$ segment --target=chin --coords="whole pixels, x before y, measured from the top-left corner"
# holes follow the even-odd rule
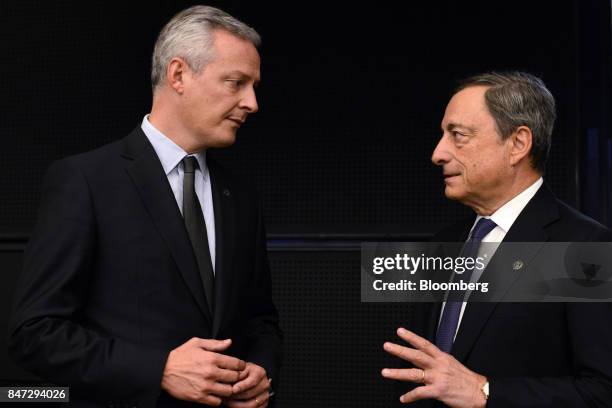
[[[222,141],[210,147],[217,148],[224,148],[232,146],[235,142],[235,139],[230,140],[232,141]]]
[[[214,148],[222,148],[231,146],[235,143],[236,139],[236,137],[235,133],[231,135],[225,135],[218,137],[214,138],[209,145],[209,147]]]
[[[445,191],[445,195],[448,199],[458,201],[462,201],[465,197],[465,193],[463,192],[448,186],[446,186]]]

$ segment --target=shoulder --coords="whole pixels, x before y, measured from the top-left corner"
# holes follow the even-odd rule
[[[568,241],[612,241],[612,231],[602,224],[590,217],[576,210],[561,200],[556,199],[559,215],[557,222],[550,224],[548,228],[550,235],[561,238]]]
[[[71,155],[51,162],[45,173],[43,184],[48,186],[48,183],[82,180],[88,179],[103,178],[108,170],[117,166],[113,166],[119,157],[120,147],[120,141],[116,141],[111,143],[87,152]]]
[[[599,222],[573,208],[557,198],[547,185],[543,185],[516,220],[510,232],[514,233],[509,241],[524,241],[528,239],[564,242],[581,242],[610,240],[610,230]],[[544,234],[534,234],[539,230]]]
[[[121,147],[121,139],[89,151],[68,156],[57,160],[51,163],[48,171],[51,172],[63,169],[67,169],[76,170],[85,173],[94,173],[103,169],[108,168],[120,157]]]
[[[53,172],[70,170],[72,172],[80,173],[92,180],[103,180],[108,178],[119,171],[123,172],[123,165],[128,162],[142,157],[146,158],[155,156],[155,152],[138,125],[135,129],[122,138],[89,151],[65,157],[54,162],[49,167],[48,174]]]

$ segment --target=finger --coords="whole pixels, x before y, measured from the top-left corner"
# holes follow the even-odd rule
[[[432,386],[420,386],[401,396],[399,401],[405,404],[424,399],[433,399],[437,397],[437,394]]]
[[[400,327],[397,331],[398,336],[413,346],[417,349],[422,351],[430,356],[435,357],[443,352],[439,348],[426,339],[408,330]]]
[[[263,392],[263,393],[256,397],[256,401],[259,403],[258,406],[259,407],[266,407],[268,404],[270,396],[269,392],[267,390]]]
[[[267,393],[270,387],[269,382],[265,377],[260,382],[253,387],[245,390],[241,392],[233,394],[233,398],[244,400],[250,399],[258,396],[263,393]]]
[[[232,343],[232,339],[218,340],[214,339],[210,339],[194,338],[194,341],[197,346],[202,348],[208,351],[217,352],[225,351],[230,347]]]
[[[206,405],[213,406],[217,406],[221,405],[222,399],[214,395],[206,394],[208,395],[205,395],[196,402],[198,402]]]
[[[394,369],[386,368],[381,371],[382,376],[386,378],[403,381],[408,381],[416,383],[423,383],[424,375],[423,377],[424,370],[420,369]]]
[[[258,407],[258,401],[255,401],[255,399],[247,400],[229,399],[231,400],[224,400],[224,403],[226,407],[231,408],[254,408]]]
[[[215,396],[223,398],[231,397],[232,395],[232,389],[231,385],[225,384],[218,382],[212,382],[214,383],[210,384],[207,390],[207,393],[212,394]]]
[[[256,408],[267,407],[270,397],[267,391],[260,394],[255,397],[245,400],[237,399],[233,397],[229,399],[224,399],[223,403],[229,408]]]
[[[258,405],[257,404],[253,399],[253,401],[249,401],[237,400],[231,399],[233,400],[224,400],[224,405],[229,408],[254,408]]]
[[[251,365],[244,371],[247,371],[247,377],[233,385],[235,395],[245,391],[255,387],[265,378],[265,371],[256,367]]]
[[[398,345],[387,341],[384,345],[384,349],[389,353],[404,360],[408,361],[420,368],[431,368],[433,361],[433,359],[422,351]]]
[[[239,372],[239,381],[242,380],[243,380],[248,377],[249,373],[249,371],[245,369]]]
[[[223,402],[224,406],[228,407],[229,408],[247,408],[248,406],[248,402],[234,399],[224,399]]]
[[[210,378],[219,382],[230,384],[234,385],[233,384],[240,381],[241,371],[237,371],[219,368],[215,367],[210,374]]]
[[[241,371],[246,368],[246,364],[244,361],[234,357],[216,353],[214,353],[215,355],[212,362],[218,367],[236,371]]]

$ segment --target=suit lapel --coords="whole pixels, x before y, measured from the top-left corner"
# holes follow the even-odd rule
[[[225,315],[230,294],[233,284],[232,264],[234,251],[235,235],[235,204],[229,181],[225,174],[216,163],[207,157],[207,164],[210,174],[213,199],[213,205],[215,221],[216,247],[215,274],[215,299],[213,325],[213,338],[218,335]]]
[[[499,303],[523,273],[529,273],[522,269],[517,271],[513,269],[513,262],[520,259],[528,266],[533,257],[540,249],[542,245],[535,245],[536,241],[523,244],[517,243],[511,247],[501,245],[498,249],[480,278],[480,281],[489,282],[495,289],[493,298],[487,298],[487,294],[477,292],[470,295],[470,300],[467,304],[464,313],[452,350],[452,354],[458,361],[464,361]]]
[[[491,260],[481,279],[487,281],[487,270],[504,271],[496,274],[497,298],[487,302],[477,302],[483,294],[475,294],[472,302],[467,303],[452,350],[452,355],[460,361],[465,362],[470,352],[497,306],[499,302],[520,276],[522,272],[513,270],[510,260],[514,260],[512,253],[519,248],[509,248],[502,245]],[[548,242],[548,235],[544,228],[559,218],[558,207],[554,195],[544,184],[523,210],[504,238],[503,242]],[[519,253],[523,261],[527,261],[536,254],[540,247],[536,245],[520,246]]]
[[[212,318],[208,309],[194,254],[185,228],[183,219],[166,176],[154,150],[139,127],[124,140],[124,150],[122,157],[127,159],[126,169],[143,201],[144,205],[169,249],[174,260],[186,284],[204,316],[212,323]]]

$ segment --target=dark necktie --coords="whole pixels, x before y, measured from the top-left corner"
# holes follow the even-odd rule
[[[444,308],[436,336],[436,344],[440,350],[450,353],[453,343],[458,324],[463,301],[466,292],[460,291],[457,293],[450,293]],[[460,256],[467,257],[476,258],[482,239],[496,227],[496,223],[489,219],[485,218],[481,218],[473,229],[470,237],[464,246]],[[454,274],[453,278],[460,278],[464,281],[469,282],[474,269],[468,269],[460,276]]]
[[[214,278],[205,222],[201,206],[195,191],[195,169],[199,166],[196,158],[192,156],[186,156],[183,160],[184,169],[183,192],[183,215],[185,224],[195,255],[200,275],[203,285],[209,310],[213,315],[214,295]]]

